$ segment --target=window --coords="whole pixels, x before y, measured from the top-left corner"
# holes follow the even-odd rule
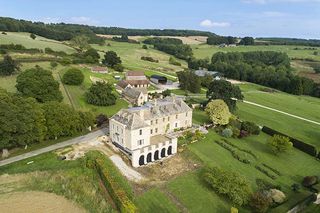
[[[138,139],[138,144],[139,146],[144,144],[144,139],[140,139],[139,141]]]
[[[185,125],[187,125],[187,120],[185,120]]]
[[[179,127],[178,126],[178,123],[175,123],[175,128]]]
[[[158,124],[158,120],[157,118],[155,123]]]
[[[163,122],[165,122],[165,118],[163,118]]]
[[[153,134],[153,130],[151,128],[150,133],[151,134]]]
[[[170,117],[168,117],[168,121],[170,121]]]
[[[151,119],[151,125],[153,125],[153,121]]]
[[[117,129],[117,133],[119,130],[118,125],[116,129]]]
[[[140,135],[142,135],[142,129],[140,129],[139,132]]]
[[[178,115],[176,115],[176,119],[178,119]]]
[[[155,133],[159,132],[158,131],[158,128],[155,128]]]
[[[186,114],[186,118],[188,115],[188,111]]]

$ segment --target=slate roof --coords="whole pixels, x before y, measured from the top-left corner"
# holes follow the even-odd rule
[[[116,120],[121,123],[127,125],[127,128],[132,129],[136,129],[148,126],[150,126],[144,122],[147,120],[150,120],[156,118],[166,117],[170,115],[192,111],[192,110],[182,99],[174,97],[167,97],[163,99],[156,99],[155,101],[149,102],[143,106],[139,107],[135,107],[127,109],[124,109],[120,111],[111,118]]]
[[[139,97],[142,92],[142,94],[146,94],[148,93],[146,88],[133,88],[127,87],[123,92],[124,95],[132,99],[137,99]]]

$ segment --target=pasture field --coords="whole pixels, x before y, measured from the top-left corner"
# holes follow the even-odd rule
[[[320,126],[315,124],[272,111],[255,106],[240,102],[237,103],[238,109],[236,113],[241,119],[252,121],[260,125],[265,125],[290,136],[314,145],[320,148],[320,144],[318,140],[320,137]],[[320,107],[320,101],[319,99],[307,96],[296,96],[281,92],[268,93],[259,90],[264,87],[252,84],[243,84],[239,86],[243,92],[245,99],[246,100],[273,108],[308,119],[320,122],[320,117],[319,113]]]
[[[194,56],[197,58],[207,58],[207,56],[210,60],[211,58],[214,53],[221,52],[238,52],[259,51],[272,51],[283,52],[287,53],[290,58],[304,58],[302,59],[308,58],[320,61],[320,55],[316,55],[312,54],[317,50],[313,50],[307,49],[311,47],[304,46],[284,45],[280,45],[258,46],[245,46],[229,47],[221,48],[217,46],[204,44],[200,44],[202,45],[191,45],[193,50]],[[319,51],[320,48],[315,48]],[[295,49],[298,48],[297,50]]]
[[[63,51],[67,53],[74,53],[75,51],[74,49],[61,42],[54,40],[49,39],[39,36],[37,36],[34,40],[30,37],[30,33],[14,32],[7,32],[7,35],[1,34],[0,35],[0,44],[12,44],[10,43],[16,44],[20,44],[26,47],[27,48],[36,48],[44,50],[47,46],[48,47],[56,51]]]
[[[124,42],[118,42],[107,40],[106,43],[112,46],[104,45],[103,46],[97,45],[92,45],[92,47],[100,51],[102,59],[105,51],[115,51],[121,58],[123,64],[126,68],[130,70],[153,71],[161,71],[170,73],[182,70],[187,67],[186,61],[178,60],[182,63],[182,67],[169,64],[170,55],[159,51],[152,48],[152,46],[148,46],[148,49],[142,49],[142,44],[136,44]],[[142,56],[148,56],[153,58],[159,60],[159,63],[150,62],[142,60],[141,59]]]

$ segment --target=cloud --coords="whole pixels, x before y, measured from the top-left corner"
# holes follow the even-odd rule
[[[90,25],[97,24],[97,21],[94,20],[89,17],[81,16],[77,17],[71,17],[69,21],[70,22],[76,24]]]
[[[206,19],[200,22],[200,26],[205,27],[211,28],[212,27],[229,27],[231,24],[228,22],[214,22],[208,19]]]
[[[266,11],[262,13],[265,17],[283,17],[289,15],[286,13],[275,11]]]

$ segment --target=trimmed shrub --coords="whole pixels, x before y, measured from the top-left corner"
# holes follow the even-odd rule
[[[215,141],[217,144],[229,151],[230,151],[230,152],[234,158],[241,162],[245,163],[246,164],[250,164],[250,160],[245,157],[247,156],[245,156],[241,153],[235,149],[231,146],[227,144],[224,142],[219,141]]]
[[[262,163],[263,166],[269,169],[275,173],[276,174],[280,176],[281,176],[281,173],[277,170],[273,168],[272,167],[267,165],[268,164]]]
[[[293,144],[294,147],[312,156],[317,156],[318,152],[315,146],[309,144],[296,139],[288,136],[284,134],[270,128],[265,126],[263,126],[262,131],[267,134],[272,136],[276,134],[288,137]],[[319,154],[319,159],[320,157],[320,152]]]
[[[302,185],[306,187],[310,187],[314,185],[318,182],[318,177],[316,176],[308,176],[304,177],[304,178],[302,182]]]
[[[233,133],[231,129],[227,128],[226,128],[222,131],[221,135],[224,137],[228,138],[232,137]]]
[[[268,144],[270,147],[273,153],[276,154],[282,153],[287,151],[292,148],[293,144],[291,142],[289,138],[281,135],[273,135],[273,137],[269,139],[268,140]]]
[[[63,76],[62,81],[64,84],[71,85],[81,85],[84,80],[84,75],[81,71],[81,70],[75,68],[71,68],[70,70],[69,68]]]
[[[274,203],[278,205],[283,203],[286,199],[286,198],[285,194],[281,191],[277,189],[271,189],[269,192],[269,196],[270,196]]]
[[[257,165],[256,164],[255,168],[266,175],[267,176],[271,178],[272,179],[276,179],[276,176],[272,174],[269,173],[269,171]]]

